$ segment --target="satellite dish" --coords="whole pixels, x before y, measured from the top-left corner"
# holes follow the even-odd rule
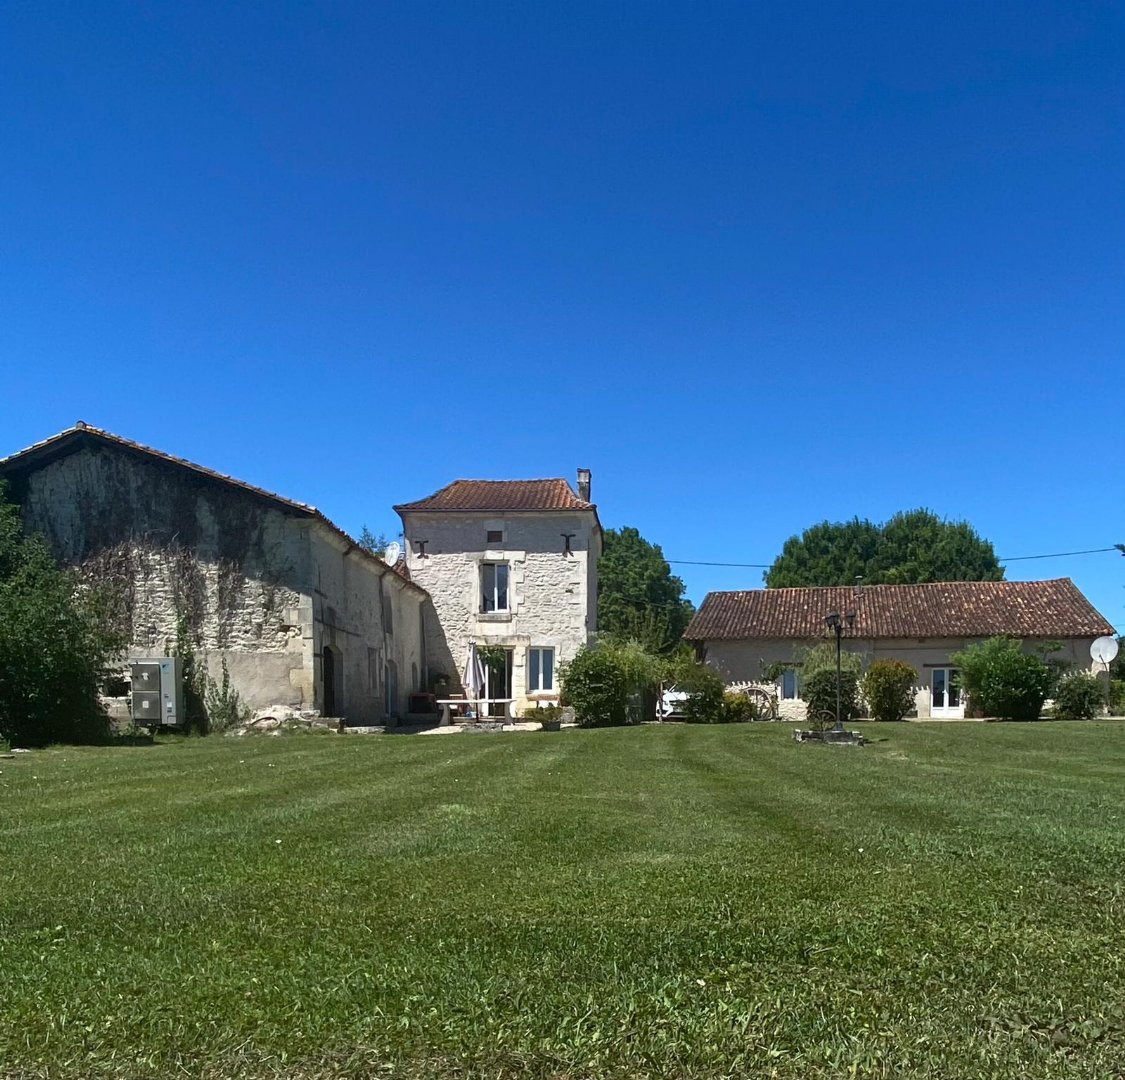
[[[1093,641],[1090,647],[1090,653],[1093,660],[1107,666],[1115,659],[1118,654],[1119,648],[1117,640],[1110,636],[1102,636]]]
[[[397,563],[402,553],[401,545],[397,542],[392,542],[387,545],[383,555],[383,559],[388,565],[393,566]]]

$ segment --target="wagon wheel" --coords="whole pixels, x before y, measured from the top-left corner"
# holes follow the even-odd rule
[[[755,709],[756,718],[760,720],[773,720],[777,718],[776,698],[767,691],[759,687],[749,687],[743,691]]]
[[[827,731],[833,729],[836,723],[836,717],[834,711],[826,709],[809,710],[807,718],[808,725],[810,730],[821,732]]]

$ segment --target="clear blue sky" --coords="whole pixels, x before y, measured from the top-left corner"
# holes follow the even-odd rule
[[[8,4],[0,15],[0,453],[9,453],[82,419],[319,506],[348,530],[397,528],[390,504],[423,496],[455,477],[569,476],[588,465],[605,525],[635,525],[671,558],[769,563],[786,537],[821,519],[887,515],[920,505],[972,522],[1006,557],[1125,543],[1124,368],[1125,17],[1121,3],[777,3]],[[1009,577],[1072,576],[1113,623],[1125,629],[1125,558],[1107,554],[1012,564]],[[678,567],[697,603],[708,589],[760,586],[760,570]]]

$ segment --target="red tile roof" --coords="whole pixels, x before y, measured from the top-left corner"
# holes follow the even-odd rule
[[[1018,637],[1093,637],[1115,633],[1112,627],[1068,578],[1027,582],[943,582],[923,584],[865,586],[858,597],[854,587],[788,588],[709,593],[683,635],[689,641],[783,638],[812,639],[825,634],[825,616],[830,612],[857,613],[851,636],[863,638],[975,637],[1008,634]]]
[[[595,505],[579,498],[564,478],[531,480],[459,480],[452,482],[426,498],[393,507],[397,512],[412,511],[567,511],[596,510]]]

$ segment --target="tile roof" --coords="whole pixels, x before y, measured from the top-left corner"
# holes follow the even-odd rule
[[[358,546],[355,540],[314,506],[289,499],[227,475],[79,421],[74,426],[0,460],[0,476],[26,473],[91,444],[106,445],[169,464],[234,488],[270,504],[291,516],[311,518],[326,527],[340,538],[350,543],[361,556],[373,560],[382,568],[389,569],[382,559]],[[399,573],[413,588],[427,596],[426,590]]]
[[[1115,633],[1109,623],[1090,603],[1069,578],[1041,581],[942,582],[925,584],[864,586],[858,599],[855,587],[789,588],[709,593],[683,635],[689,641],[761,638],[817,638],[825,633],[825,616],[830,612],[857,613],[852,636],[863,638],[973,637],[1008,634],[1019,637],[1093,637]]]
[[[565,511],[596,510],[595,505],[579,498],[564,478],[529,480],[459,480],[452,482],[426,498],[393,507],[397,512],[410,511]]]

